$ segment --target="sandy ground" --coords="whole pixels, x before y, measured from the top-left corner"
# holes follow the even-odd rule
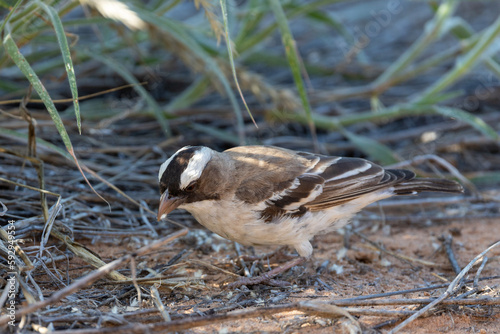
[[[453,235],[452,249],[460,268],[464,267],[477,255],[498,240],[498,219],[471,220],[450,218],[450,222],[437,224],[427,221],[419,223],[408,223],[354,222],[353,230],[362,232],[364,236],[400,256],[431,262],[425,265],[411,261],[407,262],[383,253],[355,234],[348,238],[338,233],[331,233],[314,238],[314,255],[310,261],[283,274],[279,278],[293,284],[284,288],[261,285],[230,290],[225,289],[223,285],[235,278],[202,263],[235,273],[240,266],[232,243],[216,236],[193,222],[190,234],[173,243],[159,253],[148,255],[138,261],[138,268],[162,268],[174,255],[185,252],[183,258],[165,272],[191,278],[193,283],[169,290],[161,290],[162,300],[174,319],[179,316],[206,316],[241,310],[262,309],[273,306],[307,301],[318,303],[356,297],[418,288],[449,282],[455,277],[443,245],[441,236]],[[210,325],[189,329],[187,333],[264,333],[348,333],[355,325],[345,318],[335,319],[322,316],[307,315],[298,311],[288,311],[269,315],[264,312],[248,319],[231,321],[215,321]],[[417,320],[404,329],[402,333],[498,333],[500,326],[500,314],[497,306],[472,306],[449,305],[435,308],[428,315]],[[137,243],[132,242],[114,246],[104,243],[89,246],[107,262],[129,251],[133,251]],[[391,329],[395,325],[380,326],[387,321],[398,318],[363,315],[356,318],[366,332],[374,327],[383,332]],[[124,313],[134,310],[132,300],[121,297],[123,287],[106,285],[118,299],[110,305],[113,312]],[[479,281],[478,294],[469,298],[498,297],[500,293],[499,278]],[[500,248],[495,248],[488,255],[488,262],[478,277],[485,278],[500,275],[499,259]],[[438,297],[446,288],[441,288],[401,295],[391,296],[382,299],[401,299]],[[419,309],[414,305],[384,305],[380,306],[351,306],[357,309],[402,311]],[[243,247],[239,250],[243,254],[270,254],[275,248],[259,247],[254,249]],[[281,255],[263,261],[274,267],[277,261],[286,261],[285,256]],[[147,298],[147,285],[145,293],[142,309],[154,308],[152,301]],[[161,321],[157,314],[141,319],[148,324]],[[69,265],[77,270],[72,273],[81,272],[81,262],[75,258]],[[480,266],[476,264],[465,278],[474,279]],[[473,284],[469,283],[459,290],[457,296],[470,290]],[[267,264],[261,266],[261,261],[255,261],[256,267],[268,271]],[[102,312],[108,312],[110,307],[102,307]],[[347,239],[349,249],[342,248]],[[246,261],[248,266],[252,266],[252,261]]]

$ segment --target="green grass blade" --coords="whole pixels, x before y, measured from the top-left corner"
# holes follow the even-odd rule
[[[188,49],[198,60],[206,65],[206,72],[214,76],[222,85],[227,95],[234,110],[237,122],[239,136],[241,145],[245,142],[245,134],[244,123],[241,109],[229,82],[216,62],[208,52],[200,46],[197,42],[186,30],[183,26],[176,22],[142,9],[135,7],[134,9],[140,16],[144,20],[157,28],[167,34]]]
[[[485,64],[492,73],[498,78],[500,78],[500,64],[496,61],[493,59],[489,59],[485,61]]]
[[[240,143],[238,136],[232,134],[232,133],[209,126],[201,124],[195,123],[191,123],[190,126],[193,129],[200,132],[205,133],[214,138],[218,138],[218,139],[231,144],[234,145],[239,145]]]
[[[388,165],[393,164],[400,161],[397,157],[395,153],[388,147],[371,138],[356,134],[352,132],[342,129],[341,133],[349,139],[356,147],[367,155],[369,159],[377,161],[383,165]]]
[[[431,56],[417,64],[400,73],[395,74],[395,76],[391,78],[387,85],[393,86],[401,82],[405,81],[429,71],[440,64],[452,58],[456,57],[457,54],[464,53],[473,48],[477,42],[480,36],[477,34],[466,39],[461,41],[460,45],[453,48],[448,49]]]
[[[5,37],[3,41],[4,46],[7,52],[16,65],[21,71],[31,84],[42,100],[58,131],[62,139],[64,144],[69,152],[73,152],[73,147],[71,141],[57,110],[49,94],[36,74],[18,48],[11,35],[10,31]]]
[[[220,0],[220,4],[222,12],[224,29],[225,31],[225,38],[228,54],[229,59],[234,81],[241,98],[246,109],[254,125],[258,128],[256,121],[255,121],[251,112],[247,104],[240,87],[237,76],[234,61],[232,46],[232,42],[230,38],[229,32],[229,28],[228,24],[227,15],[226,0]]]
[[[351,113],[341,116],[327,116],[319,114],[313,114],[313,119],[317,127],[323,129],[333,131],[339,131],[343,126],[347,126],[363,122],[384,122],[392,119],[396,119],[409,116],[416,116],[434,114],[434,110],[428,106],[404,104],[406,105],[398,105],[382,110],[378,110],[377,112],[369,111],[355,113]],[[303,124],[307,124],[307,120],[305,115],[301,113],[285,113],[277,111],[273,111],[273,116],[277,119],[284,121],[290,121],[299,122]]]
[[[42,34],[50,29],[47,23],[43,20],[39,19],[40,8],[35,1],[28,1],[25,5],[20,7],[10,19],[9,22],[10,26],[8,31],[15,36],[18,34],[23,37],[19,41],[19,47],[29,44],[34,38]],[[59,17],[63,16],[76,7],[80,5],[80,1],[66,1],[59,9]],[[9,58],[8,56],[0,53],[0,68],[4,67]],[[47,0],[46,3],[54,2],[51,0]],[[52,36],[43,36],[49,38]]]
[[[416,57],[423,52],[428,45],[438,37],[439,37],[443,28],[448,19],[453,13],[459,1],[453,0],[446,0],[439,6],[433,19],[429,22],[427,24],[421,36],[408,48],[406,52],[402,55],[377,78],[373,85],[376,86],[382,85],[400,72],[407,68]]]
[[[425,103],[427,105],[434,105],[439,103],[442,102],[451,100],[455,98],[459,98],[464,96],[464,90],[452,90],[454,91],[450,91],[442,93],[438,93],[429,98]]]
[[[62,156],[70,161],[74,161],[73,156],[63,149],[53,144],[42,139],[37,137],[36,139],[37,145],[46,148],[55,152]],[[29,140],[27,133],[23,133],[19,132],[13,130],[0,127],[0,135],[2,135],[9,139],[16,138],[26,142]]]
[[[63,25],[57,12],[53,7],[48,6],[44,3],[40,1],[37,1],[39,5],[43,8],[48,15],[51,21],[55,31],[64,63],[67,74],[73,101],[75,115],[79,132],[81,135],[81,119],[79,103],[78,98],[78,90],[77,86],[76,77],[71,57],[71,53],[69,47],[66,37]]]
[[[166,105],[165,110],[168,112],[172,112],[177,109],[185,108],[191,105],[205,95],[210,85],[210,81],[207,76],[203,76],[196,80],[187,88],[180,94],[179,94]]]
[[[3,90],[4,92],[13,93],[15,92],[17,94],[12,94],[19,96],[23,90],[24,92],[26,87],[22,85],[18,82],[15,80],[9,80],[3,77],[1,81],[0,79],[0,90]],[[0,104],[0,105],[3,104],[3,100]]]
[[[434,106],[434,110],[439,114],[456,119],[470,125],[471,126],[482,133],[486,136],[491,138],[495,140],[499,140],[499,136],[497,132],[480,118],[475,116],[470,113],[460,109],[456,108],[447,107],[439,106]]]
[[[134,89],[146,102],[153,111],[162,129],[167,136],[171,136],[171,133],[167,118],[161,108],[153,97],[147,91],[127,68],[115,60],[103,55],[98,55],[100,54],[86,52],[87,55],[111,68],[114,71],[130,84],[132,84]]]
[[[107,201],[99,194],[94,189],[86,177],[79,163],[69,136],[65,128],[61,118],[49,94],[35,72],[20,51],[13,39],[9,30],[3,41],[3,44],[7,53],[31,84],[43,102],[62,139],[65,146],[84,179],[97,196],[107,203]]]
[[[0,26],[0,34],[2,33],[5,27],[5,26],[9,20],[16,11],[18,7],[19,7],[23,0],[18,0],[14,5],[10,11],[2,22]],[[8,6],[5,7],[8,8]]]
[[[413,104],[407,104],[403,105],[399,105],[375,112],[370,111],[334,117],[315,114],[313,117],[315,124],[318,128],[329,130],[343,131],[343,127],[363,122],[378,122],[405,117],[414,116],[419,116],[431,114],[440,114],[440,115],[453,118],[468,124],[482,133],[491,138],[496,140],[500,137],[497,132],[480,118],[460,109],[440,106],[432,106]],[[276,117],[282,120],[295,121],[307,124],[307,120],[303,114],[281,113],[275,112]]]
[[[299,57],[297,53],[296,44],[291,33],[285,13],[279,0],[269,0],[280,30],[283,44],[284,44],[286,56],[300,97],[308,120],[308,122],[315,144],[317,144],[316,136],[316,132],[312,116],[312,112],[303,79],[301,75],[301,71]]]
[[[500,15],[495,22],[485,31],[471,50],[463,56],[461,60],[457,60],[456,64],[451,70],[425,91],[423,92],[421,97],[414,102],[421,103],[426,103],[434,95],[442,91],[452,84],[475,67],[487,54],[487,49],[492,46],[495,40],[500,33]]]
[[[272,34],[274,30],[278,28],[278,23],[272,23],[256,33],[250,35],[250,30],[248,29],[245,34],[240,33],[236,41],[239,53],[243,53],[255,46],[259,45],[266,38]],[[343,1],[346,0],[318,0],[304,3],[299,6],[294,6],[290,11],[285,14],[289,21],[293,18],[312,13],[317,10],[322,6]],[[261,17],[261,13],[267,13],[267,8],[261,3],[254,5],[261,8],[260,11],[256,10],[255,19],[260,21]],[[349,34],[345,34],[346,30],[339,30],[339,32],[345,36]],[[253,30],[254,26],[251,27]]]
[[[245,13],[240,21],[240,28],[237,36],[234,40],[236,45],[240,46],[254,31],[259,25],[266,12],[261,8],[263,4],[261,0],[249,0],[247,6]]]
[[[467,175],[467,177],[473,184],[478,185],[482,185],[489,186],[500,183],[500,172],[492,171],[490,172],[478,172],[471,175]]]
[[[163,15],[169,11],[174,8],[180,3],[183,1],[181,0],[174,0],[170,2],[162,0],[158,1],[158,4],[154,4],[154,5],[152,9],[158,14],[161,15]]]

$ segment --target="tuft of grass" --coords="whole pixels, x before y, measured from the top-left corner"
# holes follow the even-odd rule
[[[346,0],[317,0],[308,2],[251,0],[242,4],[227,6],[226,1],[212,2],[208,0],[182,1],[178,0],[141,2],[133,1],[61,0],[46,2],[39,0],[17,0],[9,8],[5,3],[0,24],[4,47],[0,52],[0,71],[5,74],[0,83],[0,91],[6,104],[23,96],[27,86],[32,84],[37,95],[32,100],[42,100],[68,151],[73,149],[56,103],[69,87],[72,99],[72,110],[78,131],[82,131],[81,121],[86,115],[80,110],[79,90],[83,83],[119,79],[132,85],[143,105],[136,113],[153,115],[167,138],[179,132],[169,124],[179,109],[193,106],[217,92],[222,103],[226,100],[234,112],[234,128],[223,130],[222,140],[232,144],[259,141],[248,137],[240,103],[244,105],[250,118],[256,124],[270,119],[304,123],[315,137],[316,127],[342,133],[346,139],[358,146],[363,135],[347,127],[367,122],[384,122],[410,116],[436,114],[463,122],[490,138],[498,138],[496,131],[478,116],[450,104],[450,100],[463,97],[463,92],[452,88],[477,66],[484,65],[495,77],[500,78],[500,64],[494,54],[496,41],[500,32],[500,18],[481,31],[477,31],[457,13],[461,1],[449,0],[420,6],[430,6],[434,13],[417,39],[374,79],[364,83],[307,90],[305,84],[306,69],[314,69],[314,75],[337,75],[340,68],[324,69],[300,57],[301,42],[295,39],[291,29],[296,23],[309,24],[312,28],[337,34],[354,52],[348,52],[357,64],[373,65],[363,49],[355,50],[358,46],[348,26],[327,7]],[[185,87],[173,96],[153,94],[148,86],[143,87],[140,82],[147,81],[154,84],[162,75],[166,65],[179,60],[183,67],[176,67],[186,81]],[[431,86],[416,89],[410,96],[387,105],[383,98],[389,89],[405,84],[449,63],[454,60],[452,68],[438,77]],[[318,113],[322,105],[333,101],[340,103],[353,99],[366,100],[372,107],[368,110],[359,109],[344,115],[334,117]],[[274,81],[252,69],[260,64],[276,70],[288,66],[288,86]],[[451,36],[456,39],[456,43],[444,51],[432,52],[433,45]],[[269,111],[266,119],[254,119],[252,108],[259,106]],[[190,127],[206,133],[221,133],[221,129],[208,129],[211,125],[195,124]],[[280,35],[282,42],[281,54],[277,54],[269,40]],[[88,117],[114,118],[117,112],[92,113],[86,110]],[[379,159],[389,161],[388,147],[379,149]],[[110,108],[105,97],[99,98],[104,109]],[[67,79],[68,85],[63,85],[61,80],[55,81],[54,77]],[[227,47],[219,45],[223,37]],[[343,64],[348,60],[340,59],[338,64]]]
[[[279,0],[270,0],[271,7],[276,18],[279,27],[286,56],[293,76],[294,82],[299,94],[306,116],[307,120],[315,145],[315,150],[318,151],[318,145],[316,135],[316,131],[314,123],[312,119],[312,112],[305,86],[301,73],[301,63],[296,44],[291,32],[286,15]]]

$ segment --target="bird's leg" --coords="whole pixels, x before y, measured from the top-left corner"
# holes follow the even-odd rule
[[[289,247],[287,246],[282,246],[273,251],[269,253],[255,256],[256,255],[251,255],[245,254],[239,255],[240,259],[242,259],[245,261],[252,261],[270,259],[275,257],[278,258],[295,259],[297,255],[290,254],[286,254],[285,251]]]
[[[297,265],[302,263],[307,259],[304,257],[298,257],[290,261],[289,261],[282,265],[267,272],[255,277],[246,277],[242,278],[235,282],[228,284],[226,288],[232,289],[246,285],[254,285],[264,283],[271,283],[271,285],[277,285],[282,286],[286,285],[286,283],[279,281],[274,280],[273,278],[278,275]]]

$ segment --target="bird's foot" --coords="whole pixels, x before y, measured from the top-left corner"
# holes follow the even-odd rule
[[[240,259],[246,261],[268,260],[273,258],[278,259],[287,259],[285,260],[295,259],[297,256],[293,254],[288,253],[284,252],[288,249],[288,246],[283,246],[269,253],[261,255],[256,256],[254,255],[250,255],[246,254],[240,255]]]
[[[291,284],[285,281],[275,280],[274,277],[290,269],[291,268],[304,262],[307,259],[304,257],[298,257],[280,266],[258,276],[254,277],[246,277],[242,278],[235,282],[231,283],[226,286],[227,288],[232,289],[240,287],[244,285],[268,284],[269,285],[283,287]]]

